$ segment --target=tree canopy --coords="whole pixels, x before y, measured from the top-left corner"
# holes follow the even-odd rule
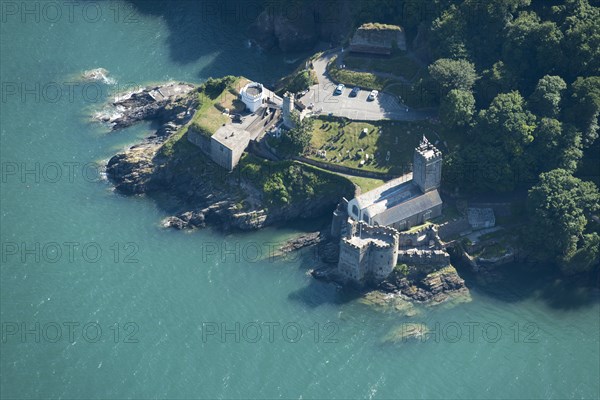
[[[558,263],[565,272],[577,272],[587,269],[598,262],[600,237],[594,232],[585,232],[589,217],[600,210],[600,195],[596,186],[590,182],[585,182],[571,175],[568,171],[561,169],[556,169],[540,175],[540,182],[529,191],[528,204],[531,216],[531,231],[527,239],[538,256],[543,259],[549,259]]]

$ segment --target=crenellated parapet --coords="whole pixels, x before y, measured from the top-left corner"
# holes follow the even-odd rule
[[[398,253],[398,262],[414,265],[446,265],[450,264],[450,256],[445,250],[429,250],[411,249],[409,250],[400,250]]]
[[[340,240],[340,254],[338,266],[338,271],[348,279],[360,282],[370,279],[381,281],[389,275],[397,263],[399,239],[399,234],[394,228],[378,227],[373,227],[363,223],[354,221],[349,219],[347,223],[348,227],[347,235]]]

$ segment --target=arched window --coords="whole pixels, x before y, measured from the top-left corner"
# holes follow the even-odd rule
[[[358,213],[359,211],[357,206],[355,205],[353,205],[352,209],[352,213],[357,217],[358,217]]]

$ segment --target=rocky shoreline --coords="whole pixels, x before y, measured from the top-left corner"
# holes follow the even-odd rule
[[[167,195],[173,198],[180,211],[162,220],[162,226],[177,229],[195,229],[213,226],[225,231],[234,230],[255,230],[272,224],[317,216],[331,210],[338,199],[321,198],[291,207],[281,207],[271,210],[261,205],[259,189],[239,175],[227,172],[208,161],[192,146],[177,156],[165,154],[163,147],[168,140],[190,121],[198,106],[198,87],[184,83],[169,83],[164,85],[144,88],[117,98],[102,112],[95,115],[95,119],[110,126],[111,130],[117,131],[141,121],[152,121],[160,127],[143,141],[112,157],[107,164],[107,176],[115,186],[116,191],[125,195]],[[377,287],[359,288],[364,296],[377,300],[378,305],[390,299],[433,304],[443,302],[456,295],[468,295],[468,290],[452,265],[422,276],[414,275],[407,276],[395,272]],[[331,282],[340,287],[348,285],[335,273],[339,254],[339,243],[330,237],[326,227],[323,231],[302,235],[286,242],[279,250],[279,254],[309,250],[318,256],[311,258],[313,264],[310,272],[315,278]],[[252,205],[241,208],[240,204],[247,202],[249,196],[253,196]]]
[[[356,286],[352,287],[361,292],[363,297],[381,306],[392,305],[399,300],[428,304],[436,304],[460,298],[462,302],[470,301],[469,290],[457,271],[451,264],[429,273],[424,273],[416,271],[406,274],[395,271],[386,279],[377,285],[361,287]],[[339,246],[329,234],[329,225],[321,231],[305,234],[289,240],[279,248],[280,254],[301,250],[310,254],[310,260],[313,265],[309,272],[316,279],[334,284],[339,288],[349,286],[347,282],[337,273],[337,265],[339,253]]]
[[[197,109],[199,87],[185,83],[168,83],[163,85],[144,88],[118,97],[102,111],[94,115],[95,120],[108,125],[112,131],[117,131],[141,121],[151,121],[160,127],[143,141],[112,157],[107,164],[107,177],[119,193],[127,195],[169,195],[173,200],[173,208],[180,210],[162,221],[162,226],[178,229],[192,229],[203,228],[210,224],[224,231],[235,230],[247,231],[299,219],[315,218],[333,210],[338,199],[327,195],[305,200],[302,204],[295,204],[285,207],[264,207],[260,199],[261,191],[255,183],[237,173],[229,173],[209,161],[199,149],[185,141],[186,148],[177,150],[176,156],[166,154],[163,145],[185,125],[190,121]]]

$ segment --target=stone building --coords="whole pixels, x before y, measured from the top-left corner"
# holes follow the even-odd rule
[[[346,278],[363,284],[368,281],[380,281],[386,278],[397,264],[399,240],[399,233],[393,228],[369,226],[365,223],[348,219],[347,232],[340,242],[340,252],[338,266],[338,272]]]
[[[240,92],[240,97],[241,101],[245,104],[248,110],[253,113],[257,111],[263,104],[265,96],[265,92],[262,84],[255,82],[250,82],[244,86]]]
[[[414,152],[413,173],[393,180],[375,189],[350,200],[343,199],[333,214],[331,236],[340,238],[340,252],[338,264],[338,273],[344,278],[360,284],[368,282],[380,282],[392,272],[397,263],[406,263],[424,270],[430,270],[449,264],[449,254],[441,249],[441,242],[436,228],[432,226],[409,232],[399,232],[441,215],[442,203],[438,190],[441,179],[442,157],[441,152],[424,137]]]
[[[238,128],[233,125],[227,125],[218,129],[216,133],[212,135],[210,143],[210,156],[213,161],[220,166],[228,170],[233,170],[238,163],[249,143],[251,139],[251,134],[247,130]]]
[[[336,218],[347,217],[338,232],[332,230],[332,235],[341,234],[337,272],[343,279],[360,284],[372,283],[377,284],[387,278],[398,264],[406,264],[423,272],[428,273],[450,264],[450,255],[442,248],[442,244],[435,226],[427,226],[416,231],[406,232],[399,232],[392,227],[370,226],[366,223],[348,218],[344,207],[339,206],[334,215],[334,227]]]
[[[400,231],[421,224],[427,220],[441,215],[442,203],[438,190],[441,182],[442,156],[440,151],[431,144],[424,136],[414,153],[413,173],[390,181],[375,189],[356,197],[348,202],[348,214],[352,219],[364,222],[372,226],[383,226],[392,227]]]
[[[197,146],[217,164],[230,171],[235,168],[244,152],[252,141],[259,140],[265,132],[277,124],[281,116],[282,98],[276,95],[261,84],[256,82],[252,82],[245,85],[240,92],[240,100],[245,104],[246,109],[238,122],[231,121],[218,128],[211,136],[195,131],[192,126],[188,130],[188,140]]]

